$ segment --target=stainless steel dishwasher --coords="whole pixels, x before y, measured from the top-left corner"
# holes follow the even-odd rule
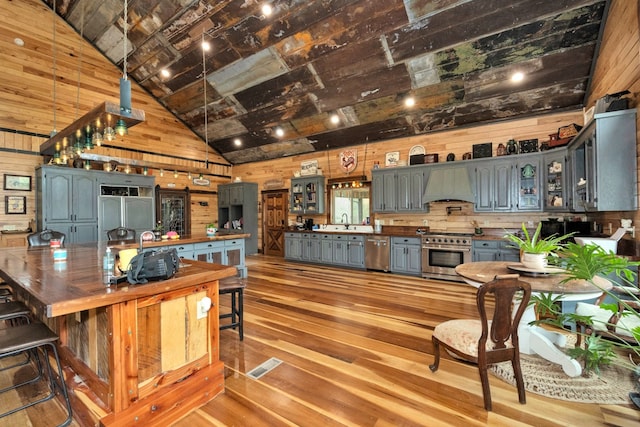
[[[386,272],[390,270],[390,237],[386,236],[370,236],[366,238],[365,247],[365,268],[373,270],[381,270]]]

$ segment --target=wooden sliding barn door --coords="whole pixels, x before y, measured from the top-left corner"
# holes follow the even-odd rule
[[[263,252],[265,255],[284,256],[284,233],[287,225],[288,205],[288,190],[274,190],[272,191],[262,191],[262,203],[263,211],[262,215],[263,221]]]

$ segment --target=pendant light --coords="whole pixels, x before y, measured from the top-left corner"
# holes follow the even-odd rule
[[[128,39],[128,0],[124,0],[123,27],[123,76],[120,80],[120,112],[128,116],[131,112],[131,83],[128,79],[127,72],[127,57],[128,51],[127,47]],[[124,120],[121,117],[117,122],[115,128],[116,133],[121,136],[128,134],[127,126]]]
[[[59,132],[53,133],[50,138],[40,145],[40,151],[42,155],[53,157],[57,146],[62,160],[66,153],[68,157],[77,154],[78,143],[84,149],[101,145],[105,142],[115,141],[118,135],[123,136],[127,135],[129,128],[146,120],[144,111],[131,108],[131,83],[128,79],[127,73],[128,31],[128,0],[124,0],[123,39],[123,74],[120,80],[120,100],[119,105],[113,102],[107,101],[103,102]],[[75,135],[77,129],[85,130],[87,125],[91,126],[92,132],[87,134],[79,142]],[[61,141],[67,137],[69,144],[67,150],[63,151]],[[99,132],[100,122],[105,126],[103,133]],[[53,15],[57,18],[55,11],[55,1]],[[78,77],[78,92],[80,75]],[[80,38],[84,38],[82,33]]]

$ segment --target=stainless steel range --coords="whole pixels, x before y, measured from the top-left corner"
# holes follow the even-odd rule
[[[422,235],[422,277],[464,282],[462,278],[456,274],[455,267],[460,264],[472,261],[472,234],[462,233],[430,232]]]

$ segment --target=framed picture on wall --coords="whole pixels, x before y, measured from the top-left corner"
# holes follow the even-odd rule
[[[24,176],[18,175],[4,174],[4,190],[8,190],[31,191],[31,176]]]
[[[5,196],[5,214],[26,214],[26,196]]]

